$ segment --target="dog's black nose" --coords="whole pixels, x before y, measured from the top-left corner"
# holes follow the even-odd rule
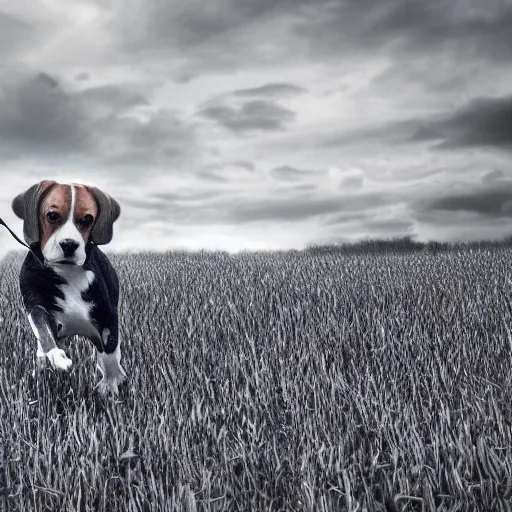
[[[72,239],[66,238],[68,239],[61,240],[60,245],[63,251],[65,257],[72,257],[75,251],[79,246],[79,243]]]

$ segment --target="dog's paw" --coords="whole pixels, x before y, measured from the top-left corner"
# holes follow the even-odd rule
[[[63,350],[58,348],[55,348],[46,353],[46,355],[50,362],[53,368],[59,370],[64,371],[68,371],[72,364],[72,360],[68,358]]]
[[[119,392],[118,386],[127,379],[125,375],[120,373],[119,375],[110,377],[103,377],[102,379],[96,386],[100,395],[104,397],[110,392],[117,396]]]

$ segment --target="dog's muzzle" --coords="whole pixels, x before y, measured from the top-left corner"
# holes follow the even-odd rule
[[[62,240],[59,245],[62,249],[65,258],[71,258],[74,254],[76,250],[79,246],[79,243],[72,239],[67,238],[67,239]]]

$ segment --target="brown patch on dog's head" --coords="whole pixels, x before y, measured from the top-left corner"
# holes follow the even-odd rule
[[[49,238],[67,221],[69,216],[72,196],[70,186],[61,184],[55,184],[52,188],[44,197],[40,202],[39,211],[40,242],[43,249]]]
[[[39,226],[39,206],[42,199],[57,183],[51,180],[44,180],[39,183],[32,186],[24,192],[17,195],[12,202],[12,208],[15,214],[24,221],[23,228],[23,234],[26,242],[29,245],[40,240]]]
[[[99,214],[99,207],[95,198],[85,185],[75,184],[75,191],[76,194],[75,199],[74,220],[86,244],[87,244],[91,237],[92,232]]]

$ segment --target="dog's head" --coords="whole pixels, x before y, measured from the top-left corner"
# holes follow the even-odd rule
[[[48,264],[61,264],[84,265],[86,258],[86,246],[91,242],[97,245],[109,244],[113,235],[113,224],[120,215],[120,207],[117,201],[96,187],[77,184],[60,184],[54,181],[46,180],[32,186],[13,200],[12,207],[14,213],[24,221],[23,234],[28,246],[39,241],[43,255]]]

